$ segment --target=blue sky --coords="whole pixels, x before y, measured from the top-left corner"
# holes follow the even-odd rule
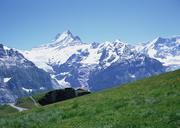
[[[78,35],[85,42],[102,42],[107,40],[112,41],[118,39],[130,43],[145,42],[153,39],[158,36],[169,36],[176,35],[180,34],[180,0],[0,0],[0,42],[8,46],[17,48],[22,49],[31,49],[31,48],[48,42],[52,40],[57,33],[60,33],[68,29],[75,35]]]

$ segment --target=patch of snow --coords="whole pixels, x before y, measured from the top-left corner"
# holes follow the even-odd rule
[[[51,79],[52,77],[51,81],[53,84],[53,89],[58,89],[62,88],[60,84],[59,86],[58,80],[55,78],[55,74],[53,77],[51,74]]]
[[[4,83],[6,83],[12,78],[10,77],[8,78],[4,78]]]
[[[64,78],[60,80],[57,80],[57,81],[61,87],[62,88],[66,88],[71,87],[69,82],[67,82],[66,83],[65,78]]]
[[[40,87],[40,90],[45,90],[45,88],[44,87]]]
[[[3,46],[4,50],[10,50],[10,48],[6,46]]]
[[[137,77],[133,74],[130,74],[128,75],[132,78],[133,78]]]
[[[70,73],[68,72],[62,72],[64,73],[60,73],[60,75],[68,75]]]
[[[28,89],[23,87],[21,88],[26,92],[31,93],[32,91],[32,89]]]
[[[105,65],[105,67],[108,67],[112,64],[107,62],[106,62]]]
[[[57,75],[51,74],[50,75],[52,79],[53,77],[53,80],[56,76]]]
[[[164,59],[158,58],[157,59],[162,62],[164,66],[176,65],[180,65],[180,56],[168,56]]]
[[[114,51],[110,50],[109,52],[109,56],[105,59],[103,60],[107,63],[105,63],[105,67],[109,67],[110,65],[114,63],[120,59],[120,55],[119,57]],[[122,53],[122,50],[121,51]]]
[[[156,56],[157,51],[156,50],[152,48],[153,49],[149,49],[148,51],[148,55],[153,58],[154,58],[155,54]]]
[[[52,88],[57,89],[63,88],[70,87],[70,84],[69,83],[65,81],[65,78],[61,80],[56,79],[56,76],[58,75],[51,74],[50,75],[52,79],[52,81],[54,84],[53,83],[54,87]]]
[[[90,65],[95,64],[99,64],[100,56],[101,58],[101,53],[98,53],[98,48],[94,49],[88,49],[89,55],[81,61],[82,64],[86,64]]]
[[[180,45],[180,39],[179,39],[175,42],[178,42],[176,43]]]

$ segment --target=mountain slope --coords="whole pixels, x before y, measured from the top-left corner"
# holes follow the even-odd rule
[[[18,112],[18,110],[14,108],[9,105],[0,105],[0,118],[1,118],[5,116],[10,115],[10,114]]]
[[[43,70],[38,68],[30,61],[25,58],[22,54],[17,51],[13,49],[8,48],[0,44],[0,103],[8,103],[15,102],[16,99],[20,97],[30,95],[34,93],[53,89],[54,84],[49,74]]]
[[[23,52],[23,55],[28,59],[35,63],[39,67],[50,73],[52,78],[58,80],[56,81],[60,84],[60,88],[67,87],[79,88],[79,87],[87,90],[96,91],[100,90],[120,84],[126,83],[143,78],[159,74],[165,71],[165,70],[161,63],[145,54],[137,51],[132,45],[129,45],[119,40],[115,40],[114,42],[94,43],[88,44],[82,42],[79,37],[73,35],[69,30],[65,32],[57,35],[55,39],[49,44],[45,45],[35,48],[30,51]],[[120,70],[118,69],[126,69],[125,72]],[[105,78],[109,83],[104,82]],[[107,77],[110,75],[107,73],[111,73],[111,77]]]
[[[142,50],[140,51],[148,55],[152,58],[156,59],[163,63],[163,65],[167,67],[167,71],[172,70],[179,69],[180,67],[180,36],[172,36],[174,37],[165,38],[159,37],[155,39],[154,40],[149,42],[143,46],[141,46]]]
[[[180,104],[180,94],[179,96],[180,88],[180,70],[175,71],[167,73],[156,76],[142,80],[137,81],[133,83],[96,93],[73,99],[50,105],[23,112],[4,117],[0,119],[0,127],[9,128],[27,127],[30,128],[34,127],[39,128],[49,128],[47,127],[56,128],[60,127],[63,128],[74,128],[78,127],[83,128],[89,128],[110,127],[115,128],[138,127],[147,127],[170,128],[177,128],[180,124],[179,120],[180,118],[180,110],[179,112]]]

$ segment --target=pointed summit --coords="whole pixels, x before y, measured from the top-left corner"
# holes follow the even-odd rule
[[[163,42],[167,39],[166,38],[158,37],[154,39],[151,43],[156,43]]]
[[[116,39],[113,43],[122,44],[127,44],[125,43],[120,40],[120,39]]]
[[[68,31],[64,31],[63,33],[58,33],[55,37],[55,41],[58,41],[56,42],[61,41],[65,39],[67,38],[71,39],[69,38],[73,39],[74,37],[72,33],[71,34],[70,30],[66,30]]]
[[[63,33],[58,33],[55,37],[54,41],[49,45],[47,45],[51,47],[55,47],[64,48],[62,47],[77,45],[82,44],[82,43],[81,39],[77,36],[74,36],[71,32],[70,30],[66,30],[68,31],[64,31]]]

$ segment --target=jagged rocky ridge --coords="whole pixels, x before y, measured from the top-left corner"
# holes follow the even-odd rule
[[[37,48],[32,49],[31,51],[27,51],[23,52],[24,56],[35,63],[39,67],[50,73],[52,78],[56,79],[61,87],[68,87],[70,86],[76,88],[80,87],[85,89],[89,89],[92,91],[96,91],[129,82],[146,77],[159,74],[168,70],[174,70],[171,65],[169,65],[165,62],[161,61],[160,56],[152,56],[151,53],[152,49],[157,51],[157,53],[161,52],[162,48],[168,46],[169,49],[167,50],[163,50],[161,54],[165,54],[172,51],[176,51],[177,52],[170,57],[176,56],[178,61],[179,61],[178,57],[180,56],[179,51],[179,37],[173,37],[173,39],[166,39],[170,41],[165,43],[164,44],[164,40],[159,41],[160,37],[150,43],[133,46],[125,43],[119,40],[113,42],[95,43],[88,44],[81,41],[79,37],[73,35],[69,30],[65,32],[57,35],[55,39],[49,44],[44,45]],[[165,56],[163,57],[166,58],[170,56],[169,54]],[[177,62],[176,68],[180,64]],[[150,44],[154,44],[153,46]]]

